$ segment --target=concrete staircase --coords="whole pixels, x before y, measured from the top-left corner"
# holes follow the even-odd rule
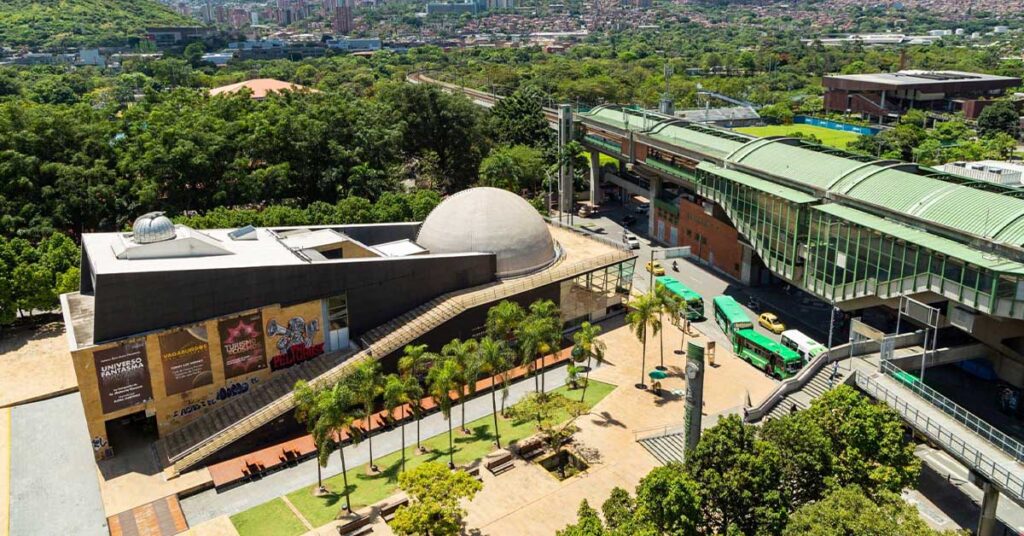
[[[297,380],[304,379],[314,387],[334,385],[362,362],[388,356],[466,310],[490,303],[553,283],[569,279],[579,274],[615,264],[633,256],[629,251],[617,251],[574,263],[562,263],[532,276],[498,282],[441,296],[368,332],[362,339],[363,349],[355,354],[332,353],[288,369],[247,395],[217,405],[212,410],[161,439],[156,446],[162,460],[169,465],[167,475],[177,476],[225,447],[292,410],[294,406],[292,388]]]
[[[850,376],[850,371],[842,369],[842,363],[830,385],[830,378],[833,373],[833,365],[827,365],[821,368],[802,388],[787,395],[781,399],[763,420],[781,417],[791,412],[794,404],[798,410],[806,409],[813,400],[821,396],[831,388],[842,384]]]
[[[685,434],[681,432],[673,432],[662,435],[640,439],[639,438],[638,443],[651,453],[662,465],[672,462],[677,462],[681,463],[684,461],[685,445]]]

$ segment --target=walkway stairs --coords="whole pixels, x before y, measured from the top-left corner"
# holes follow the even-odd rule
[[[363,362],[388,356],[449,320],[470,309],[621,262],[634,256],[630,251],[618,251],[570,264],[562,262],[549,269],[531,276],[498,282],[441,296],[369,332],[361,340],[364,348],[356,353],[332,353],[296,366],[276,376],[248,394],[217,405],[212,410],[161,439],[157,444],[157,450],[163,462],[169,464],[168,476],[179,475],[225,447],[283,415],[294,408],[292,389],[296,381],[303,379],[315,387],[334,384]]]
[[[784,396],[774,407],[763,420],[781,417],[793,411],[794,405],[798,411],[809,407],[813,400],[821,396],[832,388],[841,384],[850,376],[850,370],[843,370],[842,366],[849,366],[849,363],[841,364],[839,369],[834,371],[832,364],[823,367],[804,385],[798,390]]]
[[[671,431],[663,435],[660,435],[639,439],[638,443],[651,453],[662,465],[672,462],[678,462],[682,463],[684,461],[685,441],[685,434],[681,431]]]

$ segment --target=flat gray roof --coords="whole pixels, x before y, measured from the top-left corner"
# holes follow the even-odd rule
[[[1020,83],[1020,79],[1011,77],[959,71],[941,71],[906,70],[893,73],[874,73],[843,75],[828,75],[825,79],[895,86],[920,86],[968,83],[1003,82],[1007,83],[1014,82]]]

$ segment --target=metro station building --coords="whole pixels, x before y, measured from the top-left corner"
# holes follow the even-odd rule
[[[854,315],[866,310],[887,313],[894,325],[899,300],[906,295],[940,310],[939,328],[952,335],[942,340],[973,340],[983,348],[972,356],[1001,381],[1019,388],[1024,387],[1024,195],[1019,189],[905,162],[864,156],[787,137],[756,138],[732,131],[695,124],[655,112],[603,106],[576,115],[576,123],[594,162],[600,153],[617,158],[626,172],[591,177],[591,192],[600,195],[599,181],[614,185],[628,193],[653,200],[647,227],[652,238],[667,246],[690,246],[691,256],[747,285],[786,283]]]
[[[157,212],[138,218],[131,232],[86,234],[83,238],[81,291],[60,296],[68,339],[96,459],[117,454],[120,438],[141,433],[157,441],[162,461],[179,471],[240,449],[244,450],[295,431],[288,394],[297,379],[316,381],[343,376],[349,365],[367,359],[380,359],[387,370],[406,344],[425,343],[436,347],[455,337],[479,336],[488,307],[505,298],[525,304],[544,297],[558,304],[566,327],[616,313],[630,289],[635,256],[618,244],[547,223],[524,199],[500,189],[476,188],[450,196],[421,223],[198,230],[175,224]]]

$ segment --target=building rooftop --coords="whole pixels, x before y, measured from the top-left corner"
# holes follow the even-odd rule
[[[905,70],[892,73],[876,73],[841,75],[832,75],[823,77],[823,85],[829,87],[844,82],[862,85],[866,88],[919,89],[953,86],[969,87],[974,86],[999,87],[1014,87],[1020,85],[1021,78],[959,71],[940,71]]]
[[[295,91],[307,91],[315,93],[319,93],[319,91],[301,85],[274,79],[254,79],[237,83],[219,87],[208,90],[211,96],[236,93],[245,88],[251,90],[251,99],[264,99],[272,92]]]

